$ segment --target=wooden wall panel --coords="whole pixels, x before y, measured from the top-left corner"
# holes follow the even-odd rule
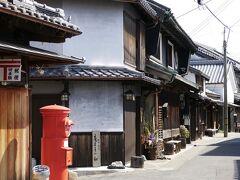
[[[124,105],[124,111],[125,109],[124,117],[124,123],[125,141],[125,161],[128,162],[130,161],[132,156],[136,155],[136,102],[134,101],[129,101],[125,100]]]
[[[29,133],[29,103],[28,90],[24,88],[0,88],[0,146],[1,144],[0,153],[0,180],[17,179],[19,180],[24,179],[29,179]]]
[[[0,179],[4,179],[3,180],[7,179],[7,164],[6,164],[8,159],[7,158],[7,151],[5,151],[8,144],[7,143],[7,121],[6,119],[7,115],[6,106],[5,102],[7,102],[7,92],[3,91],[0,91],[0,148]]]
[[[83,133],[79,134],[73,133],[72,134],[69,139],[69,146],[73,148],[73,166],[76,167],[91,167],[92,165],[92,137],[91,133]]]
[[[92,134],[91,132],[88,132],[84,133],[72,133],[69,139],[69,146],[73,148],[73,167],[91,167],[92,165]],[[110,132],[112,133],[101,133],[101,165],[109,165],[111,162],[116,161],[123,161],[124,163],[124,154],[123,147],[124,143],[123,134],[122,132],[118,133]]]
[[[124,143],[123,133],[110,133],[112,134],[106,133],[101,133],[101,146],[102,144],[101,151],[101,164],[104,165],[108,165],[115,161],[122,161],[124,164],[124,154],[123,147]]]

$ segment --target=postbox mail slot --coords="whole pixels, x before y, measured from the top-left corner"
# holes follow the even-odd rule
[[[65,161],[65,165],[68,166],[72,165],[72,159],[73,149],[69,147],[62,147],[62,148],[64,151]]]

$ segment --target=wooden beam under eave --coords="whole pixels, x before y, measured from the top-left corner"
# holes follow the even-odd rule
[[[31,37],[30,41],[34,41],[34,40],[38,41],[53,42],[59,43],[60,42],[65,42],[65,39],[77,35],[82,34],[79,31],[76,35],[75,33],[70,31],[69,28],[65,28],[59,25],[56,25],[52,23],[43,21],[40,23],[35,17],[36,21],[31,20],[22,18],[18,16],[15,16],[8,14],[1,13],[1,7],[0,9],[0,20],[1,28],[3,28],[7,30],[5,31],[12,30],[20,30],[24,32],[26,33],[24,34],[29,34],[29,37]],[[50,26],[46,24],[50,24],[48,23],[53,24]],[[44,38],[47,36],[49,38]]]

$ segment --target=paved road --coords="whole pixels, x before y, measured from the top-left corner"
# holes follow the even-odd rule
[[[81,177],[79,179],[116,180],[156,180],[154,179],[163,180],[225,180],[240,179],[240,133],[230,133],[228,138],[223,138],[221,133],[216,136],[212,138],[208,137],[201,141],[194,142],[192,147],[177,155],[170,160],[164,160],[149,161],[145,162],[145,169],[134,169],[133,171],[100,175],[89,176]]]

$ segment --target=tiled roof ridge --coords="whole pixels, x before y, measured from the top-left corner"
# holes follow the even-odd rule
[[[71,68],[77,67],[87,69],[118,69],[132,71],[136,73],[136,72],[138,73],[140,72],[133,69],[128,68],[124,66],[112,66],[96,65],[71,65],[69,66],[70,68],[73,67]]]
[[[63,72],[65,69],[65,68],[69,69],[70,74],[74,72],[75,76],[96,77],[127,77],[132,78],[143,77],[144,75],[144,73],[137,71],[132,70],[125,67],[116,67],[98,66],[94,66],[76,65],[66,65],[64,66],[59,66],[45,67],[41,68],[45,71],[54,72],[58,71],[62,73],[62,75],[64,75]]]
[[[163,27],[166,26],[165,28],[171,28],[171,31],[176,33],[179,35],[175,37],[182,40],[185,42],[187,42],[187,46],[189,46],[193,52],[197,51],[197,47],[193,41],[181,26],[176,19],[171,11],[171,9],[165,6],[164,6],[158,2],[157,2],[153,0],[148,0],[149,3],[152,7],[157,13],[159,21],[163,24]]]
[[[3,9],[5,9],[13,12],[16,13],[22,14],[22,15],[38,19],[39,20],[44,21],[48,23],[49,23],[66,28],[76,31],[77,31],[80,33],[79,27],[69,22],[62,17],[51,16],[44,13],[29,9],[29,8],[14,4],[10,2],[6,1],[0,1],[0,10]]]
[[[140,5],[153,17],[156,18],[157,17],[157,13],[151,6],[148,2],[147,0],[138,0]]]
[[[211,50],[204,47],[198,45],[198,51],[202,53],[215,59],[222,60],[223,59],[223,55],[220,53],[216,53],[214,49],[212,50],[211,48]]]
[[[223,65],[224,64],[224,60],[212,60],[204,58],[204,59],[199,60],[195,61],[190,61],[190,65]]]
[[[224,56],[223,54],[219,52],[215,49],[199,43],[195,42],[198,47],[198,50],[199,52],[211,57],[217,60],[223,60]],[[232,63],[237,64],[235,63],[239,64],[239,62],[227,56],[227,60],[231,62]]]

